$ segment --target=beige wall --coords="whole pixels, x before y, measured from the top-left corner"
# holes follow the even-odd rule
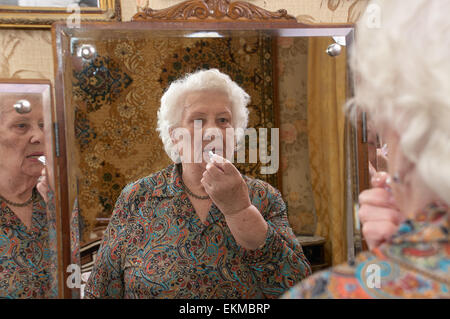
[[[34,30],[0,29],[0,78],[46,78],[53,81],[54,76],[51,37],[51,32],[48,30]],[[273,11],[283,8],[287,10],[289,14],[294,15],[300,22],[323,23],[346,23],[355,21],[367,3],[367,0],[256,0],[250,0],[249,2],[268,10]],[[121,0],[122,13],[123,21],[129,21],[137,11],[136,0]],[[179,0],[149,0],[150,8],[159,9],[173,5],[180,2]]]

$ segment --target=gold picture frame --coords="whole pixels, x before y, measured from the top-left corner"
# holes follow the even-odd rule
[[[19,3],[19,0],[15,0],[8,1],[0,1],[0,28],[50,28],[53,22],[66,20],[70,23],[74,23],[88,21],[96,21],[103,22],[120,21],[121,17],[120,0],[98,0],[97,7],[71,6],[66,7],[62,6],[45,7],[41,6],[28,6],[10,5],[15,2]],[[78,18],[77,14],[81,15]],[[78,2],[75,0],[73,2]]]

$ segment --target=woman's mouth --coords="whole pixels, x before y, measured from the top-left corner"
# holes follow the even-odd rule
[[[222,149],[217,148],[213,147],[214,148],[206,148],[202,151],[207,154],[209,155],[207,156],[212,156],[214,154],[218,154],[222,156],[223,156],[222,152],[223,153]]]
[[[45,154],[41,152],[37,153],[34,153],[27,156],[26,158],[34,162],[37,162],[42,163],[42,161],[40,161],[40,157],[41,157]]]

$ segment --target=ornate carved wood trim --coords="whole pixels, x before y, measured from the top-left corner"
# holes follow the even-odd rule
[[[177,21],[181,20],[190,21],[212,21],[212,22],[236,20],[253,21],[270,21],[270,20],[291,22],[296,21],[295,17],[288,15],[286,10],[281,9],[276,12],[271,12],[247,2],[241,1],[230,2],[230,0],[188,0],[167,8],[159,10],[154,10],[150,8],[144,8],[139,12],[133,16],[132,21]]]

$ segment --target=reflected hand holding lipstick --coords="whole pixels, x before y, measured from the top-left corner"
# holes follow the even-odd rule
[[[36,184],[37,189],[43,198],[45,202],[48,202],[48,195],[47,193],[49,189],[47,178],[47,176],[46,167],[44,167],[41,172],[41,176],[39,177],[37,185]],[[45,166],[46,164],[46,158],[45,156],[41,156],[37,159]]]
[[[222,163],[224,162],[223,158],[218,155],[214,153],[210,150],[208,153],[210,161],[211,164],[218,163]],[[218,168],[223,172],[225,171],[218,165],[214,165]]]

